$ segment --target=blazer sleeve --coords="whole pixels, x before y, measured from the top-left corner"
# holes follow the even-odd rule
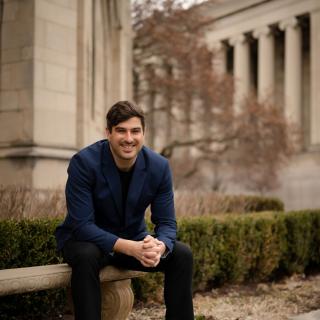
[[[171,172],[168,161],[166,159],[163,175],[158,189],[156,195],[151,204],[151,220],[155,227],[155,233],[157,238],[161,241],[163,241],[171,253],[176,239],[177,225],[175,215],[174,202],[174,198],[172,182],[172,177]]]
[[[93,183],[95,178],[93,173],[85,164],[83,159],[78,154],[71,159],[68,169],[68,178],[66,186],[66,199],[68,215],[66,220],[69,228],[71,228],[73,238],[80,241],[86,241],[93,242],[105,252],[108,253],[112,251],[114,245],[118,238],[117,236],[98,227],[95,223],[95,211],[93,201],[92,191]]]

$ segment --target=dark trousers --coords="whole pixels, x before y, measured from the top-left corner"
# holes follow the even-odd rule
[[[113,265],[122,268],[150,272],[164,272],[165,277],[164,284],[164,297],[166,308],[166,320],[194,320],[192,296],[192,275],[193,259],[191,251],[187,245],[177,241],[172,252],[167,257],[162,259],[157,267],[153,268],[149,268],[143,267],[139,261],[132,257],[123,254],[105,255],[94,243],[69,240],[65,245],[62,252],[64,259],[72,268],[72,272],[71,285],[75,316],[75,320],[101,320],[101,294],[99,276],[99,270],[106,265]]]

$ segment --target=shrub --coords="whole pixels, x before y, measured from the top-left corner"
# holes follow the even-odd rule
[[[291,274],[295,272],[301,273],[309,266],[313,264],[319,265],[319,252],[320,254],[319,245],[319,217],[316,213],[316,211],[312,211],[307,214],[302,214],[299,212],[294,212],[291,214],[286,216],[286,219],[284,220],[286,232],[286,249],[280,262],[281,264],[280,268]]]
[[[54,235],[54,230],[58,223],[58,220],[2,220],[0,223],[0,261],[1,269],[51,264],[59,263],[62,259],[57,256]],[[1,297],[0,304],[0,316],[1,320],[12,320],[17,319],[21,320],[28,319],[42,319],[46,315],[50,316],[54,315],[56,316],[62,312],[65,302],[65,289],[53,289],[49,290],[23,294],[19,294]]]
[[[320,246],[320,210],[293,212],[285,213],[281,212],[241,215],[225,215],[218,218],[206,217],[181,219],[179,225],[179,239],[190,244],[194,253],[195,264],[194,281],[195,290],[210,289],[212,285],[219,285],[226,282],[263,281],[271,280],[280,275],[287,275],[304,272],[310,267],[320,268],[319,258]]]

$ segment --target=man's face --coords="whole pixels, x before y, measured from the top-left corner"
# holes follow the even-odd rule
[[[119,168],[130,168],[134,163],[136,159],[138,153],[141,149],[143,145],[144,139],[144,134],[142,126],[141,121],[138,117],[133,117],[125,121],[124,121],[113,127],[112,128],[111,133],[107,128],[106,132],[112,154],[116,163]]]

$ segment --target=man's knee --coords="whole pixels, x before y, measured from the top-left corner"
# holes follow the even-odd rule
[[[64,254],[66,262],[72,266],[82,264],[98,264],[101,259],[102,254],[100,249],[94,244],[90,242],[74,242],[69,244],[67,243],[65,248],[64,249]]]
[[[174,247],[173,253],[176,259],[186,264],[187,265],[192,265],[193,263],[193,255],[190,247],[187,245],[181,242],[177,241]]]
[[[85,243],[85,244],[80,252],[78,252],[78,258],[86,261],[89,260],[98,260],[101,256],[101,252],[99,248],[94,244],[89,242]]]

